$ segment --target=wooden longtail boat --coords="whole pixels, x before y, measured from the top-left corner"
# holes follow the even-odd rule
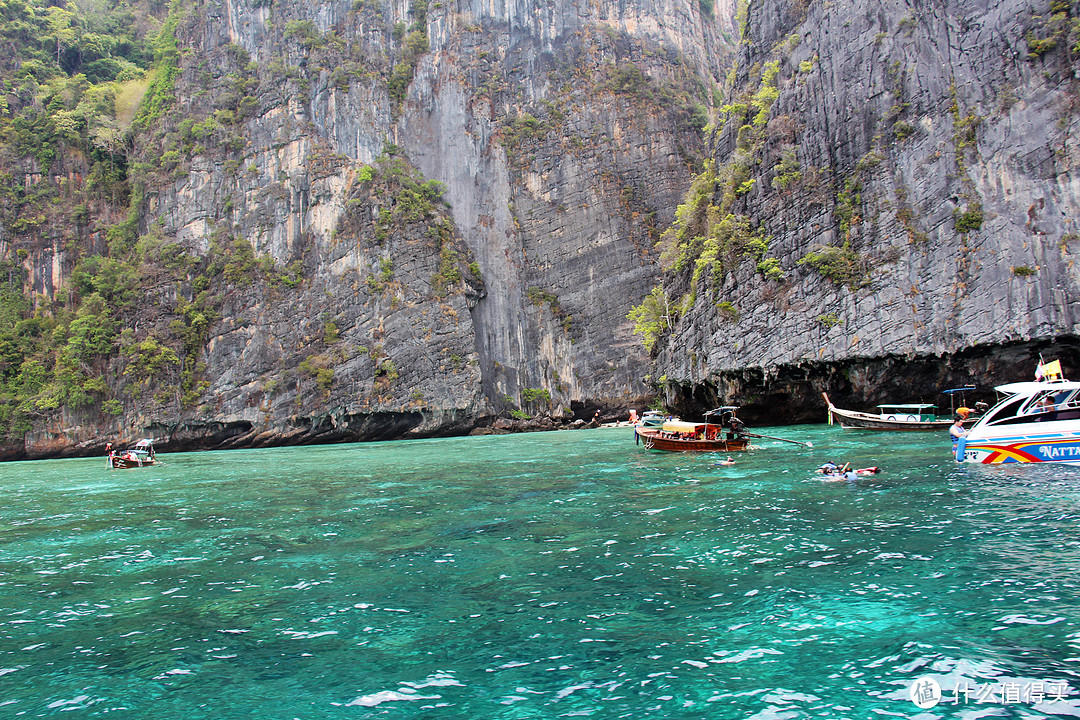
[[[636,442],[643,443],[647,449],[682,452],[692,451],[703,452],[725,452],[740,451],[748,449],[750,445],[749,439],[744,437],[734,437],[728,440],[723,432],[718,429],[718,433],[711,438],[705,437],[698,438],[674,437],[662,429],[638,427],[635,436]]]
[[[157,464],[156,456],[152,439],[144,439],[137,442],[133,448],[120,452],[111,452],[108,456],[111,468],[116,469],[126,469],[150,466]]]
[[[640,426],[635,429],[635,444],[643,444],[648,449],[678,452],[729,452],[747,450],[750,446],[750,439],[739,431],[743,424],[733,415],[737,407],[726,406],[705,413],[705,422],[695,423],[674,419],[666,421],[661,427],[650,427]],[[729,427],[734,423],[736,429],[726,431],[721,423],[726,420]],[[721,422],[709,422],[710,416],[720,416]]]
[[[939,417],[937,405],[925,403],[899,404],[882,404],[877,406],[878,414],[841,409],[834,406],[826,393],[822,394],[828,406],[829,424],[838,423],[845,429],[860,429],[918,431],[947,430],[954,421],[948,417]],[[944,392],[951,393],[974,389],[972,386]]]

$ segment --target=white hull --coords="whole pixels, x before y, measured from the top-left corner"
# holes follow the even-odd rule
[[[1006,398],[989,411],[967,434],[956,443],[956,461],[986,464],[1045,462],[1080,465],[1080,383],[1062,381],[1054,383],[1016,383],[999,387],[998,391],[1006,394]]]
[[[1024,462],[1050,462],[1080,465],[1080,424],[1075,421],[1033,423],[1005,428],[989,428],[998,432],[972,433],[958,444],[957,461],[990,464]]]

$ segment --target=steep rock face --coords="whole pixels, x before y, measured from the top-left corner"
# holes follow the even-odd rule
[[[182,410],[155,422],[190,439],[230,437],[233,444],[317,439],[294,429],[311,426],[316,413],[334,418],[333,427],[366,426],[365,412],[425,418],[413,432],[460,432],[507,411],[560,415],[573,406],[618,406],[644,395],[645,354],[630,333],[625,314],[655,281],[654,234],[667,222],[704,148],[694,107],[709,102],[716,59],[725,49],[723,12],[706,16],[696,2],[631,2],[610,9],[577,2],[536,8],[532,3],[458,2],[431,6],[342,2],[253,4],[229,0],[196,4],[176,32],[183,57],[176,104],[162,131],[146,141],[146,153],[170,171],[161,190],[153,194],[147,219],[189,248],[205,252],[218,234],[241,238],[281,266],[301,262],[304,282],[296,289],[266,295],[260,289],[228,295],[207,340],[204,391],[195,414]],[[387,147],[429,181],[441,181],[449,224],[434,222],[413,232],[453,235],[462,284],[446,299],[433,296],[430,286],[448,247],[384,225],[386,212],[398,212],[407,200],[374,192],[357,197],[365,167],[375,166]],[[198,128],[222,109],[238,108],[208,136],[198,138]],[[393,361],[397,377],[380,387],[378,353]],[[341,333],[336,348],[316,341],[328,321]],[[390,290],[370,290],[385,264],[394,268]],[[384,436],[385,432],[338,430],[317,438]],[[313,392],[318,369],[334,373],[326,391]]]
[[[73,296],[75,262],[116,252],[139,263],[139,300],[108,298],[126,329],[109,351],[90,356],[106,385],[89,405],[46,412],[4,456],[91,452],[110,439],[150,432],[180,447],[227,447],[468,432],[510,415],[559,417],[627,406],[658,388],[683,410],[732,400],[773,421],[816,418],[818,391],[829,390],[837,402],[868,402],[974,380],[983,384],[1025,376],[1040,351],[1076,367],[1076,313],[1077,7],[1056,2],[816,3],[631,0],[614,4],[475,1],[412,3],[201,0],[171,5],[159,68],[130,152],[134,224],[123,218],[118,198],[85,207],[75,233],[45,232],[24,259],[8,257],[21,238],[0,238],[9,276],[20,264],[25,288],[55,299]],[[665,302],[652,372],[626,314],[660,282]],[[77,187],[89,168],[74,161],[46,169],[24,159],[26,186],[52,175],[56,188]],[[38,229],[62,223],[49,209],[34,221]]]
[[[642,394],[643,356],[624,319],[630,306],[655,279],[650,228],[667,221],[686,180],[686,162],[700,151],[694,129],[672,108],[659,107],[644,79],[628,92],[612,93],[597,81],[605,76],[604,62],[654,76],[658,84],[686,82],[687,65],[700,93],[705,91],[720,43],[695,3],[626,3],[612,9],[572,4],[551,7],[476,3],[459,5],[460,24],[440,24],[433,36],[432,56],[418,70],[402,121],[402,137],[427,175],[446,181],[458,224],[478,256],[489,294],[474,311],[488,397],[515,397],[520,388],[546,388],[563,404],[581,400],[619,404]],[[494,134],[533,114],[541,117],[539,130],[498,137]],[[510,83],[507,91],[476,93],[476,83]],[[461,31],[471,20],[476,29]]]
[[[151,433],[165,449],[254,446],[287,443],[307,443],[467,432],[486,417],[469,306],[482,297],[485,289],[469,268],[468,252],[442,207],[402,191],[423,189],[402,159],[392,156],[375,162],[369,178],[346,177],[340,167],[328,166],[310,184],[311,195],[318,197],[325,183],[347,187],[335,236],[322,243],[305,248],[289,273],[267,255],[257,259],[243,237],[223,249],[217,232],[211,240],[221,260],[187,282],[165,273],[143,300],[139,319],[108,377],[128,400],[122,417],[68,411],[28,435],[28,457],[84,453],[111,439]],[[401,204],[386,216],[376,210],[380,199],[397,197]],[[160,341],[174,334],[186,339],[178,354]]]
[[[835,369],[855,364],[896,366],[889,358],[930,360],[975,355],[991,357],[1001,345],[1026,347],[1028,361],[1055,337],[1076,335],[1080,277],[1074,263],[1077,209],[1080,204],[1077,92],[1071,17],[1052,21],[1050,2],[942,2],[917,7],[901,2],[838,2],[797,6],[751,2],[732,102],[715,135],[719,196],[734,174],[740,183],[724,210],[748,219],[782,273],[769,273],[760,252],[733,252],[722,271],[693,285],[687,272],[671,272],[665,285],[672,298],[697,289],[660,351],[658,366],[671,382],[672,399],[753,399],[763,388],[734,391],[730,382],[747,374],[794,378],[814,368],[811,397],[828,388]],[[938,381],[994,383],[1014,380],[962,363]],[[903,382],[885,382],[879,387],[859,383],[851,398],[866,402],[903,388]],[[915,372],[907,391],[926,392],[915,378]],[[806,415],[798,409],[777,419]]]

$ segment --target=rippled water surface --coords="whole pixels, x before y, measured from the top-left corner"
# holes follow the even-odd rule
[[[724,468],[714,455],[666,455],[634,446],[631,429],[618,429],[266,450],[163,455],[164,466],[109,472],[103,459],[0,464],[0,717],[283,718],[711,718],[1035,717],[1080,716],[1080,469],[1047,465],[985,468],[953,464],[939,435],[886,435],[804,425],[767,432],[814,442],[813,450],[771,440]],[[883,473],[851,482],[825,482],[811,470],[826,459],[881,466]],[[920,712],[908,691],[919,677],[931,677],[942,687],[942,703]]]

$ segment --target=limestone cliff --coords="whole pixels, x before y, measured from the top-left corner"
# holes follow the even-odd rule
[[[820,390],[833,390],[833,399],[863,403],[909,398],[938,402],[942,388],[965,381],[986,385],[1030,377],[1038,351],[1061,356],[1075,370],[1079,291],[1076,260],[1080,198],[1076,3],[1048,2],[831,2],[823,3],[750,2],[741,24],[742,42],[729,96],[712,138],[710,189],[691,234],[681,224],[668,233],[665,283],[670,331],[658,344],[658,373],[664,373],[670,400],[692,408],[726,399],[750,404],[755,417],[820,418]]]
[[[441,1],[174,0],[159,18],[153,74],[141,77],[129,67],[112,123],[76,124],[84,84],[77,75],[49,95],[74,144],[29,153],[17,142],[0,160],[0,188],[20,206],[0,208],[4,324],[0,329],[0,379],[17,398],[3,401],[7,457],[96,452],[107,440],[151,433],[177,448],[245,446],[470,432],[503,419],[567,418],[639,405],[655,391],[689,411],[724,400],[747,404],[751,420],[820,418],[817,392],[828,388],[835,400],[930,399],[951,382],[1013,380],[1041,349],[1075,365],[1077,298],[1077,6],[1066,2],[905,1],[629,0],[617,3],[465,0]],[[7,97],[4,113],[41,103],[30,91],[42,60]],[[75,72],[58,50],[56,72]]]
[[[26,433],[28,454],[93,451],[112,437],[151,433],[176,447],[222,447],[456,433],[491,424],[496,417],[570,419],[601,409],[619,410],[647,395],[645,354],[625,315],[659,278],[653,245],[704,156],[704,127],[734,45],[733,8],[687,0],[639,0],[618,4],[461,1],[445,3],[342,0],[315,5],[287,0],[198,0],[172,3],[158,42],[160,61],[132,133],[132,156],[142,181],[134,195],[132,240],[143,261],[169,266],[122,321],[128,328],[107,367],[111,414],[91,408],[62,408]],[[58,252],[57,271],[41,291],[61,295],[84,248]]]

